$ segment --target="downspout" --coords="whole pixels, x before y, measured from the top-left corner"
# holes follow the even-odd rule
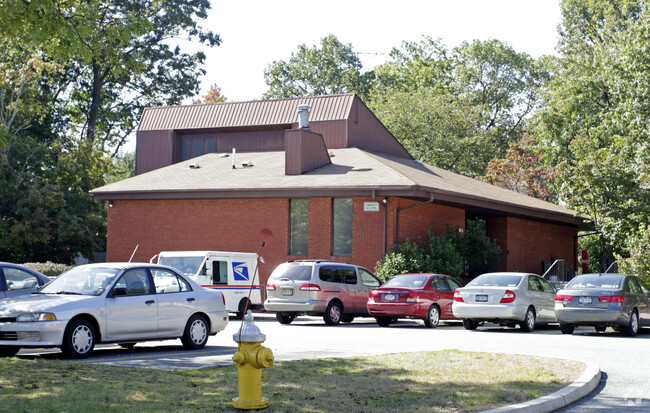
[[[385,257],[386,253],[387,233],[387,211],[386,198],[385,198],[381,201],[379,201],[376,197],[376,192],[374,189],[372,192],[372,197],[374,201],[383,206],[383,212],[384,210],[383,219],[383,254]]]
[[[426,204],[431,203],[435,200],[434,199],[433,193],[430,193],[430,198],[428,201],[424,201],[416,204],[410,205],[406,207],[400,208],[397,209],[396,224],[396,245],[399,246],[399,234],[400,216],[400,212],[407,209],[419,206]]]

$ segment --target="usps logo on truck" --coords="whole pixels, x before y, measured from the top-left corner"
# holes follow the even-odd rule
[[[234,262],[233,260],[232,265],[233,265],[234,279],[236,281],[249,281],[249,275],[248,268],[245,262]]]

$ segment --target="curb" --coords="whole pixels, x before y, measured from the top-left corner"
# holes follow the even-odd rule
[[[601,372],[598,365],[592,362],[586,362],[587,366],[585,370],[579,378],[571,384],[565,388],[540,398],[529,401],[489,410],[487,410],[481,413],[503,413],[512,411],[530,413],[544,413],[553,411],[564,407],[584,397],[593,391],[599,384],[601,377]]]

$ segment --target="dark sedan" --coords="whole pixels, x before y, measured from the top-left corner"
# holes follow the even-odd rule
[[[393,277],[380,287],[372,290],[368,300],[367,307],[370,314],[374,316],[379,326],[387,326],[401,318],[416,318],[424,320],[425,325],[430,328],[436,327],[440,320],[456,320],[452,312],[453,296],[455,290],[460,287],[457,281],[448,276],[439,274],[406,274]]]
[[[640,326],[650,326],[649,298],[650,290],[638,277],[622,274],[584,274],[576,277],[569,282],[566,287],[556,293],[555,304],[555,312],[562,333],[571,334],[576,326],[593,326],[599,332],[611,327],[624,333],[629,336],[636,335]]]
[[[41,273],[21,265],[4,262],[0,262],[0,299],[30,294],[34,292],[41,286],[49,282],[49,278]]]

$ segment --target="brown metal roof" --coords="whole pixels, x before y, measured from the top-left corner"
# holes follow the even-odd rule
[[[185,129],[195,129],[289,124],[296,123],[298,119],[298,105],[307,104],[311,106],[309,118],[311,122],[348,119],[355,95],[350,93],[343,95],[333,95],[241,102],[229,102],[210,104],[146,108],[142,115],[138,129],[139,131]]]

